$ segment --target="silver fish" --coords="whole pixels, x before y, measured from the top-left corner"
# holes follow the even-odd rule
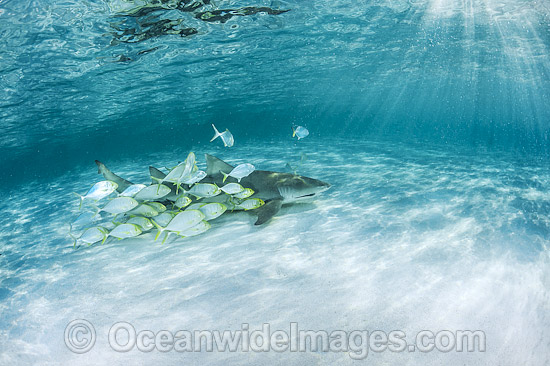
[[[227,129],[222,133],[220,133],[217,129],[214,124],[212,124],[213,130],[214,128],[215,133],[214,137],[209,141],[213,142],[216,138],[221,137],[225,147],[232,147],[234,144],[234,138],[230,131]]]
[[[134,197],[136,200],[143,201],[152,201],[160,199],[164,197],[169,194],[171,190],[168,186],[160,184],[153,184],[143,189],[137,193]]]
[[[175,215],[169,212],[165,212],[160,214],[159,215],[154,217],[152,220],[160,226],[164,227],[168,225]]]
[[[147,204],[142,204],[132,210],[127,212],[126,214],[129,215],[139,215],[147,217],[153,217],[159,214],[159,212],[154,209],[154,208]]]
[[[243,191],[232,195],[233,197],[239,199],[243,199],[247,198],[251,196],[256,192],[250,188],[245,188]]]
[[[309,131],[305,127],[301,126],[297,126],[295,129],[293,126],[293,133],[292,137],[295,137],[295,135],[298,139],[299,140],[308,136],[309,135]]]
[[[162,213],[165,212],[167,208],[162,203],[156,202],[149,202],[146,204],[154,208],[158,213]]]
[[[241,185],[237,183],[229,183],[220,188],[224,193],[232,195],[232,194],[236,194],[242,192],[244,189],[245,188]]]
[[[229,173],[221,172],[224,178],[223,179],[223,183],[228,177],[232,177],[235,178],[240,182],[242,178],[246,177],[252,173],[255,169],[255,168],[252,164],[246,163],[245,164],[241,164],[237,166]]]
[[[185,193],[187,193],[192,195],[198,198],[202,198],[211,197],[215,196],[221,193],[221,191],[218,186],[214,184],[204,183],[200,183],[193,185],[190,190]]]
[[[112,193],[118,188],[118,184],[112,181],[107,180],[96,183],[92,186],[88,192],[84,195],[80,195],[77,193],[73,193],[78,196],[80,200],[79,208],[81,208],[84,201],[89,200],[98,201],[108,196]]]
[[[119,239],[129,238],[139,236],[142,232],[141,227],[135,224],[126,223],[116,226],[109,234],[109,236],[115,237]]]
[[[163,227],[153,221],[153,225],[154,224],[158,231],[155,240],[165,231],[172,232],[179,232],[184,231],[192,227],[197,224],[205,218],[204,214],[197,210],[185,210],[174,217],[167,226]],[[168,236],[167,234],[163,240],[163,244]]]
[[[189,205],[192,201],[189,197],[185,196],[181,196],[175,201],[174,206],[179,209],[181,209]]]
[[[73,246],[76,246],[77,241],[81,241],[90,245],[100,241],[104,242],[109,232],[103,227],[98,226],[96,227],[92,227],[85,230],[81,236],[77,238],[71,235],[73,238],[74,242]]]
[[[258,208],[265,204],[266,203],[262,200],[258,198],[250,198],[252,199],[247,199],[240,203],[235,206],[235,209],[249,210]]]
[[[203,220],[194,226],[184,231],[178,233],[178,235],[182,236],[183,237],[189,237],[198,235],[205,232],[206,231],[211,228],[211,226],[209,222]]]
[[[99,210],[113,214],[117,214],[124,213],[130,211],[139,205],[139,204],[134,198],[130,197],[117,197],[108,202],[104,207]]]
[[[220,216],[225,212],[226,212],[227,208],[224,204],[218,203],[209,203],[202,205],[199,209],[204,215],[205,216],[204,220],[208,221],[216,218]]]
[[[146,185],[142,184],[134,184],[126,188],[121,194],[120,192],[119,196],[133,197],[140,191],[145,188],[146,188]]]
[[[134,224],[139,226],[143,230],[141,231],[146,231],[151,230],[154,226],[151,221],[147,218],[143,217],[132,217],[126,222],[129,224]]]

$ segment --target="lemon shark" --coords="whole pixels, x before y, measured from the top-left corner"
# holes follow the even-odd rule
[[[290,203],[309,201],[314,198],[320,193],[330,188],[330,184],[319,180],[290,173],[256,170],[239,181],[243,187],[253,189],[255,193],[250,198],[261,198],[266,203],[254,211],[257,215],[256,225],[261,225],[267,222],[280,211],[282,205]],[[224,173],[228,174],[233,170],[233,166],[214,156],[206,154],[207,175],[200,183],[212,183],[223,186]],[[96,161],[99,171],[107,179],[116,182],[119,186],[120,191],[133,184],[111,172],[104,164]],[[167,175],[152,165],[149,169],[151,177],[155,180],[162,179]],[[225,184],[238,181],[234,177],[228,177]],[[164,183],[172,188],[175,195],[176,187],[170,184]]]
[[[315,197],[320,193],[330,188],[330,184],[319,180],[303,176],[281,172],[254,170],[251,174],[241,179],[240,184],[244,187],[253,189],[255,193],[250,198],[261,198],[266,204],[254,210],[257,214],[258,218],[254,225],[260,225],[266,222],[276,215],[284,204],[310,200]],[[212,155],[206,154],[207,170],[206,169],[207,176],[203,181],[214,183],[221,186],[224,176],[222,173],[228,174],[233,170],[233,166]],[[237,182],[237,179],[228,176],[225,183]]]

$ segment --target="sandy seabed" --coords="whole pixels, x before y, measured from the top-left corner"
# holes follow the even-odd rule
[[[272,330],[287,330],[294,321],[304,330],[376,330],[405,332],[410,344],[421,330],[482,330],[486,337],[486,352],[370,352],[365,360],[371,364],[432,365],[546,365],[550,363],[550,260],[548,249],[550,222],[550,170],[500,153],[472,153],[450,149],[427,149],[421,146],[343,141],[318,143],[312,137],[309,141],[258,143],[226,150],[208,144],[193,149],[203,164],[202,152],[214,153],[231,163],[250,162],[260,169],[281,171],[287,162],[296,163],[303,152],[308,156],[298,173],[330,182],[333,187],[313,202],[284,207],[280,215],[263,227],[253,227],[254,215],[247,213],[228,214],[212,222],[212,230],[193,238],[171,240],[162,246],[151,233],[141,237],[75,249],[66,234],[67,224],[79,208],[71,192],[83,192],[99,178],[92,160],[88,169],[71,171],[55,180],[35,182],[0,194],[3,223],[0,231],[0,363],[14,365],[114,365],[177,364],[224,365],[248,363],[257,365],[356,364],[347,352],[297,352],[167,352],[113,351],[108,342],[109,329],[118,321],[130,322],[137,330],[239,330],[245,322],[254,330],[269,322]],[[148,182],[147,165],[165,166],[184,159],[188,150],[139,156],[131,160],[105,161],[112,170],[136,182]],[[72,353],[63,341],[66,324],[75,319],[87,319],[96,330],[95,346],[85,354]]]

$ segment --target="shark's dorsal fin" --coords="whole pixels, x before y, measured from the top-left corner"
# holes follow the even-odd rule
[[[158,184],[162,179],[166,177],[166,173],[165,175],[163,172],[156,168],[152,166],[149,167],[149,172],[152,179],[152,184]]]
[[[258,218],[254,225],[261,225],[269,220],[278,213],[282,205],[282,199],[273,199],[264,205],[259,208],[255,210],[257,214]]]
[[[221,173],[219,172],[223,172],[227,174],[229,173],[233,170],[233,166],[230,165],[226,163],[220,159],[214,156],[207,154],[205,154],[206,157],[207,169],[206,171],[207,175],[211,176],[216,175]]]

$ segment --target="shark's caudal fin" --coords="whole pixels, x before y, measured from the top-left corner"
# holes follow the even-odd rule
[[[269,220],[278,213],[282,205],[282,199],[273,199],[262,206],[255,210],[257,212],[258,218],[254,225],[261,225]]]
[[[127,188],[132,185],[132,183],[120,177],[113,173],[102,163],[97,160],[95,160],[96,165],[97,163],[98,169],[98,173],[102,174],[105,179],[108,180],[112,181],[118,184],[117,191],[117,192],[121,193]]]
[[[207,168],[206,173],[210,176],[217,175],[222,173],[226,173],[226,174],[230,173],[233,169],[233,166],[230,165],[226,163],[220,159],[214,156],[207,154],[205,154],[206,158]]]

